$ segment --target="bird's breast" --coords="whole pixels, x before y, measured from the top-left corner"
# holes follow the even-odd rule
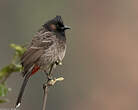
[[[61,62],[62,61],[65,55],[66,51],[66,45],[62,45],[58,50],[58,58]]]

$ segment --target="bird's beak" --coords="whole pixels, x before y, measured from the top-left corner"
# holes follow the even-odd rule
[[[64,25],[63,30],[71,29],[69,26],[65,26]]]

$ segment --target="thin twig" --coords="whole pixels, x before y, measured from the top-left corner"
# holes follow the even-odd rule
[[[46,106],[48,93],[48,85],[46,84],[44,84],[44,88],[43,86],[44,92],[43,105],[43,109],[41,110],[46,110]]]
[[[44,94],[43,99],[43,106],[42,110],[46,110],[46,105],[47,101],[48,91],[49,86],[53,86],[56,82],[61,81],[63,81],[65,79],[62,77],[58,78],[50,79],[48,77],[48,79],[46,83],[46,84],[43,85]]]

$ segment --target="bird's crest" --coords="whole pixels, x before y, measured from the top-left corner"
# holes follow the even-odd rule
[[[61,16],[56,16],[53,20],[56,22],[58,22],[62,24],[63,24],[63,20],[62,20]]]
[[[50,20],[43,25],[45,27],[46,27],[50,24],[58,24],[63,25],[63,21],[61,17],[62,16],[57,15],[59,16],[57,16],[51,20]]]

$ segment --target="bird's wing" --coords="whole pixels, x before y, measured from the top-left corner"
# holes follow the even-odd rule
[[[30,45],[21,58],[21,63],[24,69],[23,75],[24,75],[36,64],[40,57],[44,54],[46,49],[50,48],[53,44],[53,39],[51,38],[55,36],[50,32],[46,32],[40,33],[41,32],[37,33],[35,37],[33,38],[31,43]]]

